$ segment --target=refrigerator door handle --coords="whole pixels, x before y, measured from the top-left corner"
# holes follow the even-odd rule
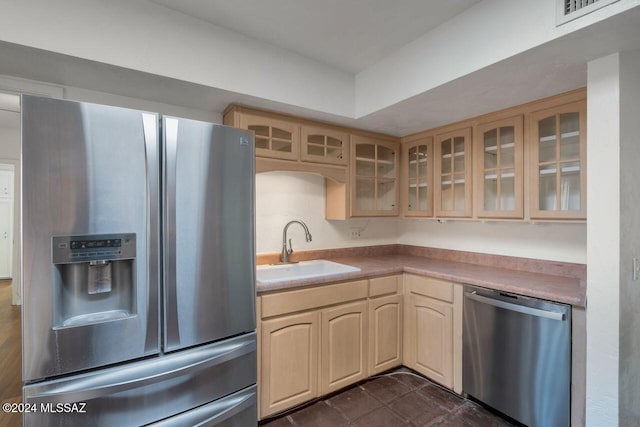
[[[178,322],[176,267],[176,192],[177,158],[178,128],[179,120],[169,117],[164,117],[163,122],[165,140],[164,173],[164,189],[165,195],[164,199],[165,225],[164,246],[165,250],[164,263],[164,279],[165,305],[164,328],[164,350],[179,346],[180,338]]]
[[[159,183],[158,169],[159,163],[158,118],[156,114],[142,113],[144,138],[146,151],[145,162],[147,181],[147,193],[152,196],[147,198],[148,212],[148,236],[147,243],[148,247],[147,266],[147,280],[146,287],[147,305],[146,336],[145,349],[152,349],[158,352],[160,345],[159,325],[160,321],[159,308],[159,282],[160,278],[159,255],[159,223],[160,209],[158,197]]]
[[[182,357],[175,357],[169,360],[157,360],[153,359],[143,362],[142,373],[139,365],[127,368],[113,368],[110,372],[106,372],[95,378],[89,378],[72,382],[48,391],[26,396],[29,403],[70,403],[81,402],[137,388],[193,373],[211,367],[252,352],[256,351],[255,337],[241,341],[207,350],[208,355],[204,357],[198,353],[185,356],[191,359],[197,357],[196,361],[186,360]]]
[[[221,399],[182,414],[149,425],[146,427],[167,427],[191,425],[196,427],[205,426],[214,426],[219,425],[245,410],[257,404],[256,385]]]

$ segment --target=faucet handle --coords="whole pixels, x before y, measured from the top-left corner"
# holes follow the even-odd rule
[[[288,255],[291,255],[293,253],[292,244],[292,239],[290,239],[292,238],[288,239],[289,244],[289,248],[286,250]]]

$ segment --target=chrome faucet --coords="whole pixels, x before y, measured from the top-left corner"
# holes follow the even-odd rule
[[[305,238],[306,242],[312,241],[312,237],[307,226],[304,222],[298,220],[294,220],[287,223],[284,228],[283,233],[283,243],[281,257],[281,263],[294,263],[298,261],[290,261],[289,258],[293,251],[291,244],[291,239],[288,240],[289,244],[289,248],[287,248],[287,231],[290,225],[296,223],[300,224],[303,228],[305,232]]]

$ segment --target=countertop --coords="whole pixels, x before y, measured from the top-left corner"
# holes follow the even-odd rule
[[[469,284],[572,305],[584,308],[586,301],[586,285],[584,279],[516,270],[408,255],[381,255],[383,256],[327,258],[328,260],[359,267],[362,271],[328,276],[276,282],[267,284],[256,281],[256,287],[258,294],[274,291],[358,279],[404,272],[414,274],[428,276],[460,283]]]

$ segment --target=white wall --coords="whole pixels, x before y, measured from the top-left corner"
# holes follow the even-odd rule
[[[517,1],[507,0],[484,0],[470,8],[356,75],[356,117],[364,116],[443,85],[454,80],[531,49],[638,5],[638,0],[622,0],[556,28],[556,0]]]
[[[3,1],[0,17],[0,40],[168,77],[321,111],[353,117],[354,109],[354,79],[353,75],[285,50],[145,1],[113,0],[62,0],[54,2],[42,0]]]
[[[564,224],[552,223],[514,223],[504,222],[451,220],[440,223],[434,220],[405,219],[398,227],[399,234],[398,243],[412,245],[485,253],[499,255],[579,263],[586,263],[586,225],[577,223]]]
[[[614,54],[588,63],[588,112],[587,170],[588,174],[587,205],[587,259],[587,382],[586,423],[587,427],[618,426],[619,345],[620,229],[620,103],[619,54]]]
[[[389,244],[396,243],[398,219],[354,219],[343,221],[329,221],[325,219],[325,199],[324,178],[315,174],[287,172],[269,172],[256,175],[256,253],[269,253],[280,252],[282,247],[282,231],[287,222],[297,219],[306,223],[313,237],[313,241],[306,244],[302,228],[298,225],[293,225],[289,228],[288,235],[292,240],[294,251]],[[359,231],[361,237],[356,239],[351,238],[351,231]]]

